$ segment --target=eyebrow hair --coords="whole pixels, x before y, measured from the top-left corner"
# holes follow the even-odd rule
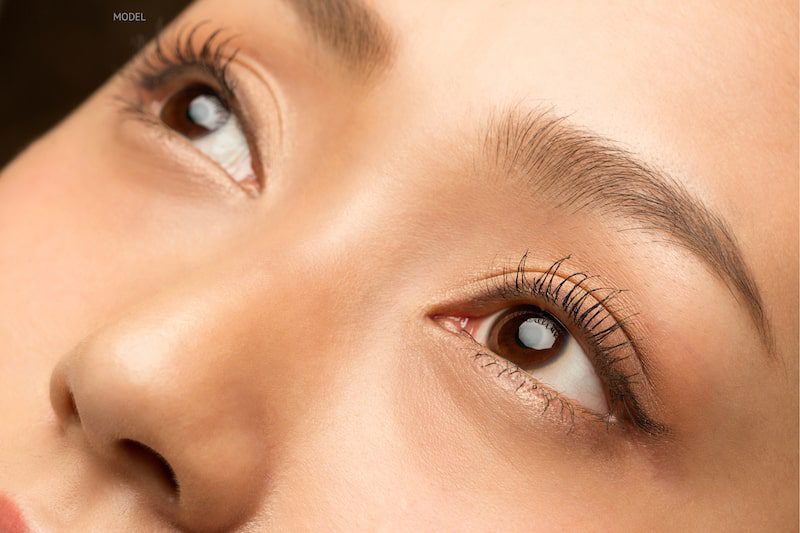
[[[368,74],[390,63],[393,55],[393,41],[391,32],[375,10],[363,4],[361,0],[285,0],[316,39],[325,43],[338,54],[345,64],[363,73]]]
[[[505,175],[521,175],[538,194],[550,194],[559,208],[590,209],[631,220],[639,225],[634,229],[658,232],[667,236],[671,243],[682,247],[704,261],[746,308],[765,346],[771,354],[773,346],[771,330],[757,286],[744,260],[733,233],[722,217],[712,211],[675,179],[637,160],[633,155],[600,136],[568,124],[565,117],[554,116],[550,111],[523,112],[514,108],[491,119],[483,140],[484,155],[494,167]]]

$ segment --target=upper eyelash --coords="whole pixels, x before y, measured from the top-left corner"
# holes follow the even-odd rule
[[[239,52],[238,48],[230,49],[230,43],[238,35],[224,35],[226,30],[221,27],[215,29],[198,44],[194,44],[197,31],[209,22],[204,20],[188,28],[183,26],[174,37],[170,37],[169,45],[165,45],[165,38],[159,32],[150,48],[145,49],[138,62],[134,63],[133,77],[136,84],[146,90],[151,91],[161,86],[172,75],[182,70],[192,68],[197,69],[211,77],[219,86],[227,103],[233,99],[235,86],[229,75],[229,66]]]
[[[535,296],[561,309],[571,323],[580,330],[593,351],[597,371],[608,387],[612,409],[621,407],[635,426],[650,435],[659,436],[669,432],[667,426],[653,419],[646,411],[632,389],[635,380],[642,373],[626,374],[619,368],[622,361],[637,354],[636,341],[627,335],[625,324],[637,314],[635,312],[616,320],[608,305],[626,290],[606,287],[585,288],[586,281],[597,278],[581,271],[574,272],[565,277],[556,277],[564,262],[570,259],[569,255],[555,261],[546,270],[531,277],[526,267],[527,251],[513,270],[505,270],[500,278],[496,277],[488,278],[487,299],[497,295],[505,299]],[[626,334],[626,340],[610,346],[606,341],[611,334],[620,329]],[[584,300],[601,291],[609,292],[586,309],[582,309]],[[627,347],[632,352],[627,355],[614,355]],[[614,321],[609,325],[601,326],[610,318]],[[563,287],[569,282],[573,286],[568,290]]]

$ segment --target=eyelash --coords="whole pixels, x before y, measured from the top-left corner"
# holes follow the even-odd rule
[[[629,374],[622,368],[623,362],[630,357],[639,357],[635,341],[626,334],[625,325],[635,314],[617,320],[609,309],[612,303],[625,290],[602,287],[587,289],[584,284],[595,277],[579,271],[560,278],[556,276],[569,255],[556,261],[546,270],[531,277],[525,266],[528,256],[526,251],[515,269],[504,270],[500,275],[487,279],[482,294],[475,296],[476,303],[489,302],[530,300],[556,307],[560,312],[553,316],[563,315],[562,324],[571,326],[579,332],[576,336],[587,344],[598,375],[607,388],[611,413],[620,412],[638,429],[649,435],[658,436],[668,432],[667,427],[656,421],[647,413],[633,390],[637,378],[642,377],[640,372]],[[543,387],[532,381],[530,386],[546,396],[547,406],[554,400],[559,400],[568,413],[575,414],[569,399],[563,398],[553,391],[542,391]],[[611,345],[608,340],[618,329],[625,333],[627,340]],[[489,355],[483,349],[474,354],[475,359]],[[602,291],[608,291],[601,299],[592,296]],[[588,306],[584,303],[590,298],[597,301]],[[610,417],[602,417],[607,424],[611,421]],[[514,368],[513,363],[508,363],[509,368]],[[573,286],[566,289],[568,282]]]
[[[169,80],[185,73],[199,73],[206,76],[217,85],[224,105],[240,116],[236,105],[235,84],[229,74],[229,66],[239,52],[238,47],[229,51],[229,46],[235,35],[223,37],[224,28],[216,28],[197,46],[194,41],[197,31],[208,22],[199,22],[188,29],[182,27],[166,46],[161,34],[157,35],[152,46],[144,50],[141,56],[134,60],[129,68],[125,69],[124,76],[132,82],[137,89],[137,98],[133,99],[122,97],[116,97],[123,105],[123,109],[150,122],[157,118],[145,110],[145,100],[141,92],[151,93],[166,85]]]

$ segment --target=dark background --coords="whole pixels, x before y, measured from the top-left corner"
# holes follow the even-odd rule
[[[150,39],[190,2],[185,0],[0,0],[0,168],[30,142],[65,116],[130,59],[143,43]],[[146,22],[113,22],[113,12],[143,12]]]

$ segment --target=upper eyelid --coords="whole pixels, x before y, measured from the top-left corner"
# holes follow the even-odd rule
[[[193,24],[185,24],[178,31],[158,33],[154,42],[145,47],[126,68],[125,77],[130,78],[141,88],[147,90],[148,81],[156,83],[164,80],[163,76],[179,75],[182,69],[199,68],[217,81],[224,97],[243,125],[249,124],[248,115],[236,104],[243,95],[238,91],[241,73],[247,71],[247,77],[257,79],[262,85],[276,109],[276,129],[270,132],[272,141],[282,141],[286,133],[284,118],[288,106],[285,96],[279,89],[278,80],[263,63],[248,53],[244,34],[234,33],[224,27],[216,27],[203,40],[195,40],[192,36],[195,31],[209,23],[209,21],[203,21]],[[171,56],[163,50],[172,49]],[[242,43],[232,42],[241,37]]]
[[[506,297],[510,296],[507,289],[512,286],[509,279],[512,274],[514,278],[513,287],[518,298],[537,296],[557,307],[556,314],[564,313],[567,325],[572,324],[588,337],[593,349],[603,348],[600,344],[612,331],[601,330],[602,338],[592,339],[593,329],[609,319],[611,324],[608,328],[620,329],[643,368],[644,376],[650,384],[646,365],[635,341],[636,337],[630,332],[628,324],[631,318],[638,316],[638,312],[624,305],[609,305],[610,300],[614,300],[626,290],[612,287],[583,285],[591,280],[598,281],[600,277],[580,270],[561,276],[560,271],[565,262],[571,259],[570,254],[555,261],[544,271],[535,271],[527,270],[527,262],[528,252],[526,252],[513,271],[507,268],[496,274],[482,278],[484,282],[495,283],[495,287],[487,287],[484,296],[489,300],[499,287]],[[594,293],[603,290],[608,291],[601,299],[595,298]],[[582,304],[588,297],[594,301],[587,308],[582,308]],[[588,310],[594,308],[598,303],[597,314],[587,315]],[[603,313],[607,314],[602,319],[596,320],[597,315]],[[566,283],[572,284],[572,288],[564,289]],[[581,316],[588,318],[588,323],[581,320]],[[533,279],[528,278],[532,273]],[[572,280],[579,277],[578,281]]]
[[[498,318],[509,310],[517,306],[505,307],[484,316],[478,318],[480,324],[476,326],[475,335],[470,335],[473,339],[477,341],[477,337],[483,337],[483,335],[478,335],[478,333],[487,328]],[[564,327],[559,321],[557,321],[559,326]],[[533,308],[537,306],[529,306]],[[551,331],[553,331],[551,326]]]
[[[235,48],[226,55],[229,45],[239,34],[224,35],[225,27],[217,27],[206,37],[201,42],[199,49],[196,45],[195,38],[196,32],[202,27],[209,23],[209,21],[201,21],[191,26],[187,33],[185,24],[173,36],[165,37],[164,33],[159,33],[155,38],[152,49],[152,57],[160,62],[162,66],[173,64],[192,64],[205,63],[218,66],[220,75],[226,74],[228,65],[236,58],[240,48]],[[172,42],[171,50],[173,58],[167,54],[163,45],[166,38],[170,38]],[[148,67],[155,67],[149,60],[145,55],[145,61]]]
[[[154,42],[150,42],[119,74],[127,83],[119,98],[127,109],[137,111],[136,116],[152,112],[144,107],[144,102],[156,102],[162,100],[152,86],[148,89],[146,81],[165,81],[165,75],[204,73],[215,82],[224,103],[236,116],[249,142],[254,165],[261,171],[261,194],[265,193],[272,181],[267,176],[275,176],[275,167],[287,147],[285,140],[291,132],[290,115],[291,101],[282,89],[281,79],[248,43],[247,34],[221,26],[208,27],[209,21],[189,22],[174,30],[168,28],[159,33]],[[191,32],[201,27],[207,29],[192,40],[193,46],[188,46]],[[163,53],[161,58],[156,57],[159,46]],[[191,64],[187,66],[179,61],[187,59]],[[214,47],[208,44],[215,34]],[[206,65],[196,60],[206,57]],[[211,61],[215,68],[208,68]],[[160,87],[163,91],[166,84]]]
[[[518,262],[515,268],[501,267],[478,278],[474,281],[484,285],[484,291],[472,300],[484,304],[493,301],[498,293],[508,296],[517,296],[521,298],[535,294],[549,300],[559,298],[568,298],[573,311],[569,317],[577,322],[580,314],[591,321],[598,315],[586,313],[593,308],[599,313],[606,311],[614,322],[622,324],[634,317],[638,316],[638,312],[628,303],[611,305],[611,300],[616,300],[629,290],[598,284],[600,276],[590,274],[582,270],[576,270],[566,274],[561,271],[564,264],[572,258],[569,254],[553,262],[544,270],[536,270],[528,268],[527,263],[530,251],[526,251]],[[581,309],[580,305],[587,297],[595,301],[587,309]],[[609,291],[597,299],[594,294],[600,291]],[[635,338],[627,328],[622,327],[628,337]],[[568,289],[563,288],[568,284],[573,286]],[[509,288],[516,294],[510,294]]]
[[[580,330],[593,349],[601,349],[600,343],[613,331],[600,330],[604,336],[594,342],[591,337],[593,329],[608,319],[614,329],[619,329],[630,341],[631,349],[636,350],[631,334],[626,327],[626,321],[638,314],[633,311],[625,311],[626,306],[611,307],[608,302],[614,299],[624,291],[616,288],[583,286],[588,280],[597,280],[599,276],[591,276],[579,271],[560,276],[558,269],[571,257],[566,256],[554,262],[545,270],[533,270],[526,267],[527,251],[515,268],[504,268],[477,278],[471,285],[478,284],[478,290],[472,289],[469,294],[443,306],[437,306],[428,316],[445,316],[452,314],[447,310],[457,306],[464,316],[484,319],[513,302],[524,303],[532,298],[544,300],[548,307],[556,307],[551,311],[566,326],[572,325]],[[593,294],[600,290],[608,290],[607,294],[598,299]],[[588,297],[593,301],[587,306],[581,306]],[[581,275],[578,282],[571,281],[577,274]],[[565,283],[572,283],[572,288],[565,289]],[[637,351],[637,360],[642,360]],[[598,319],[604,313],[605,317]],[[592,328],[586,328],[587,323]]]
[[[184,40],[180,31],[176,36],[163,37],[160,33],[154,42],[143,50],[134,62],[136,80],[145,90],[153,90],[163,83],[167,77],[183,69],[200,68],[217,82],[225,92],[232,93],[235,86],[229,75],[229,66],[238,54],[238,47],[229,53],[225,50],[235,35],[220,41],[218,38],[224,30],[220,29],[214,30],[202,43],[198,51],[193,32],[200,26],[196,25]],[[171,39],[170,52],[165,51],[164,39]]]

